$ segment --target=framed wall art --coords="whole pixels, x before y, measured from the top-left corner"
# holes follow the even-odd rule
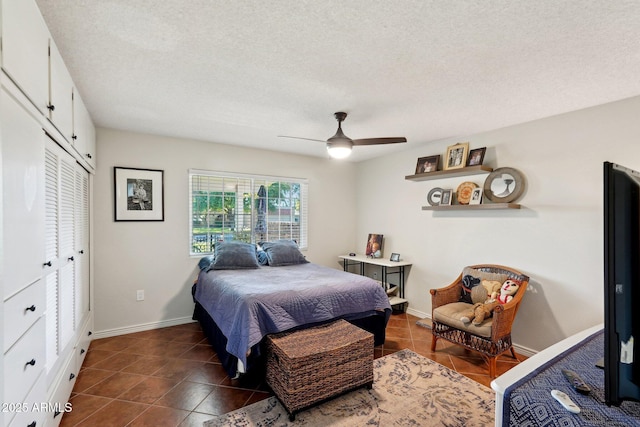
[[[452,146],[449,146],[447,150],[445,159],[444,168],[446,170],[461,168],[466,167],[469,150],[469,145],[468,141],[463,143],[458,143]]]
[[[164,221],[163,170],[144,169],[120,167],[114,167],[114,221]]]

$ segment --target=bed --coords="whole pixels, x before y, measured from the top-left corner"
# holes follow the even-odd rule
[[[386,325],[391,313],[388,297],[380,284],[370,278],[307,262],[291,242],[276,242],[265,245],[265,253],[256,252],[255,245],[242,246],[244,253],[239,257],[238,244],[224,263],[226,245],[217,247],[211,266],[201,269],[192,291],[195,303],[194,318],[199,322],[228,374],[233,378],[263,364],[262,349],[263,338],[268,334],[309,327],[339,319],[344,319],[374,334],[375,346],[384,343]],[[291,256],[282,257],[283,252]]]

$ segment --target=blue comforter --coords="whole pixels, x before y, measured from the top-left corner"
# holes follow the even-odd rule
[[[240,270],[220,270],[202,271],[199,276],[194,297],[209,314],[227,339],[227,351],[239,359],[246,366],[246,358],[252,346],[260,342],[264,336],[304,325],[338,318],[353,319],[369,315],[375,311],[385,311],[388,320],[391,310],[387,294],[381,286],[370,278],[314,264],[309,263],[297,265]]]

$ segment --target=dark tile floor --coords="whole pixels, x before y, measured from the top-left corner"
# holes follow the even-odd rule
[[[222,368],[213,350],[206,340],[198,324],[194,323],[96,340],[92,342],[71,396],[72,411],[64,414],[61,423],[62,427],[79,426],[199,426],[214,415],[225,413],[267,398],[272,394],[262,380],[256,378],[230,379]],[[431,335],[430,330],[416,325],[417,317],[404,313],[394,313],[388,325],[385,344],[375,348],[375,356],[379,357],[407,348],[444,365],[482,384],[489,386],[488,366],[478,355],[440,340],[436,352],[430,352]],[[498,374],[502,374],[518,362],[505,355],[498,362]]]

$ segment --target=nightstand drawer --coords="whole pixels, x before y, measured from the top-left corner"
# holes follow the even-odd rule
[[[34,283],[9,299],[4,302],[4,343],[3,352],[5,352],[41,317],[45,310],[45,296],[44,283],[41,279]]]
[[[15,344],[5,355],[4,360],[4,400],[7,402],[22,402],[29,391],[44,368],[46,363],[45,332],[45,325],[44,316],[40,318]]]

